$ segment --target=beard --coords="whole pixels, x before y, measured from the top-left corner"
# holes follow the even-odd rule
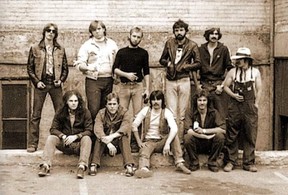
[[[177,40],[181,41],[185,38],[186,34],[186,32],[184,35],[178,34],[176,37]]]

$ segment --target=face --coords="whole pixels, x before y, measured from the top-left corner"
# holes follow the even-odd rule
[[[111,100],[107,101],[106,107],[111,114],[115,114],[118,110],[119,106],[119,103],[118,103],[116,98],[112,98]]]
[[[77,96],[76,95],[73,95],[67,100],[67,104],[70,110],[76,110],[78,106],[79,102]]]
[[[129,39],[131,46],[135,47],[138,46],[142,39],[142,33],[140,32],[132,32],[132,33],[129,37]]]
[[[183,40],[185,38],[186,34],[185,28],[181,27],[179,28],[175,28],[174,31],[175,38],[178,40]]]
[[[207,108],[208,101],[207,97],[202,96],[198,98],[197,101],[197,107],[199,110],[203,110]]]
[[[245,59],[236,59],[235,61],[235,65],[239,68],[247,68],[248,67],[248,63],[245,62]]]
[[[157,99],[153,99],[155,100],[151,100],[152,105],[152,109],[153,108],[156,110],[161,109],[162,105],[162,99],[157,100],[159,99]]]
[[[104,37],[104,35],[105,29],[103,28],[102,27],[99,23],[96,29],[97,30],[92,31],[92,35],[97,39],[100,39]]]
[[[209,34],[209,42],[213,42],[213,43],[218,41],[219,37],[219,34],[217,30],[216,30],[211,34]]]
[[[48,41],[52,41],[54,39],[56,31],[54,27],[52,26],[51,26],[46,30],[45,35],[45,39],[50,40]]]

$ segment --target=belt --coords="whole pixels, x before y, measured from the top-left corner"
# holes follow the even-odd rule
[[[205,80],[201,82],[211,84],[218,83],[222,83],[222,80]]]
[[[141,81],[139,82],[121,82],[121,84],[126,85],[136,85],[140,83],[141,83]]]

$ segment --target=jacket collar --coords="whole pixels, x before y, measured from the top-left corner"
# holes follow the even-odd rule
[[[45,43],[43,39],[42,41],[39,41],[41,42],[37,45],[41,48],[39,49],[45,49]],[[54,47],[58,49],[61,49],[60,43],[59,45],[57,41],[54,42]]]

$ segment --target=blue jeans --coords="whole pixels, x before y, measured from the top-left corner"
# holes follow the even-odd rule
[[[142,106],[142,98],[143,88],[143,84],[142,82],[134,83],[130,82],[128,83],[121,83],[119,88],[119,90],[120,88],[118,96],[119,94],[120,103],[124,108],[129,109],[130,102],[132,99],[133,112],[133,116],[134,116],[141,110]]]
[[[107,95],[112,92],[113,86],[113,81],[112,77],[100,77],[96,80],[90,79],[91,78],[86,78],[85,87],[86,95],[88,106],[88,108],[91,113],[91,116],[94,124],[94,121],[99,110],[105,107],[106,103],[106,99],[105,101]]]
[[[80,155],[78,165],[84,165],[87,169],[88,165],[88,162],[91,151],[91,147],[92,143],[91,138],[88,136],[83,136],[80,141],[77,140],[69,145],[70,146],[64,146],[64,144],[62,140],[58,137],[54,135],[49,135],[46,141],[43,154],[43,162],[41,165],[45,164],[49,165],[49,167],[52,165],[52,161],[55,151],[56,148],[61,151],[65,154],[71,155],[72,154]]]
[[[53,85],[46,84],[46,88],[42,89],[34,88],[34,92],[33,111],[32,118],[30,122],[30,127],[28,135],[28,147],[33,147],[37,148],[39,140],[39,128],[41,117],[43,106],[48,92],[50,96],[51,97],[54,108],[55,112],[56,111],[61,108],[63,102],[62,99],[63,94],[62,93],[62,88],[60,87],[56,87]]]
[[[163,151],[164,146],[168,137],[169,136],[165,136],[163,139],[159,140],[147,140],[143,142],[145,142],[145,146],[139,150],[139,168],[146,167],[150,168],[150,156],[154,153],[162,153]],[[177,165],[179,163],[184,163],[183,154],[178,136],[175,136],[175,137],[171,143],[170,145],[174,160],[175,165]]]
[[[185,117],[185,113],[190,101],[190,89],[191,91],[190,79],[188,76],[187,78],[183,78],[175,81],[170,81],[166,79],[166,98],[167,106],[171,111],[172,112],[174,117],[178,124],[178,135],[181,143],[182,141],[183,143],[184,130],[184,126],[183,121]]]

